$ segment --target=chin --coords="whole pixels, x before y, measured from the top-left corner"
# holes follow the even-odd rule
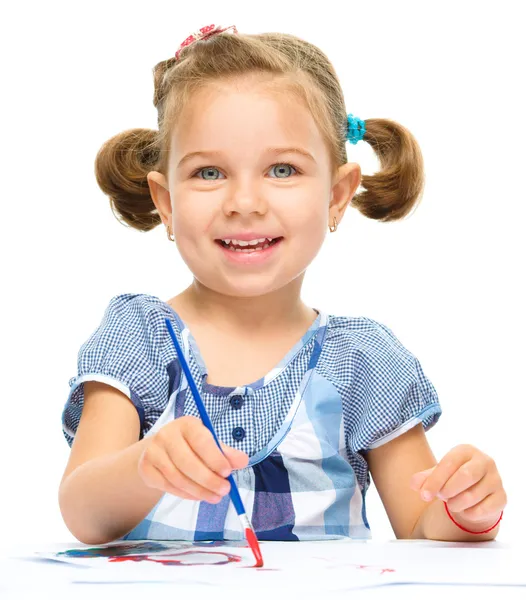
[[[236,297],[255,298],[271,294],[289,286],[297,284],[298,277],[303,278],[304,270],[291,275],[282,273],[277,279],[274,275],[265,276],[264,273],[256,273],[237,278],[232,278],[213,288],[211,288],[224,295]]]

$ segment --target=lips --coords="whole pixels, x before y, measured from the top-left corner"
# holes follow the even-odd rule
[[[239,247],[230,245],[226,247],[220,239],[215,242],[218,246],[221,254],[226,262],[240,268],[248,268],[257,266],[261,267],[269,261],[272,261],[275,256],[279,254],[283,239],[283,237],[278,237],[272,242],[260,245],[261,246]]]
[[[271,246],[275,244],[282,239],[282,236],[271,239],[269,242],[267,238],[265,242],[262,242],[255,245],[238,246],[231,243],[227,244],[221,239],[217,239],[214,241],[224,248],[230,248],[251,249],[260,248],[267,244]],[[228,239],[234,239],[239,240],[239,238],[225,238]],[[251,238],[254,239],[262,239],[260,238]]]

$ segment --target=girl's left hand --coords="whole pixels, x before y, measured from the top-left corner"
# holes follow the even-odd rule
[[[411,480],[411,488],[416,491],[420,491],[421,496],[424,501],[429,501],[437,497],[446,502],[450,512],[459,514],[463,519],[476,523],[498,519],[507,502],[507,496],[494,460],[490,457],[471,445],[459,445],[448,452],[438,464],[430,469],[414,474]]]

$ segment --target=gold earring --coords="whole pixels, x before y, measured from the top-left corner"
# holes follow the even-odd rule
[[[175,238],[170,236],[172,236],[169,225],[166,225],[167,236],[170,241],[175,241]]]
[[[337,227],[336,217],[333,217],[333,222],[335,224],[331,227],[329,224],[329,229],[331,233],[336,231]]]

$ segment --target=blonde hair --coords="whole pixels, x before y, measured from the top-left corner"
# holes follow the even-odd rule
[[[318,47],[293,35],[280,33],[244,34],[221,33],[204,40],[196,41],[182,50],[177,61],[174,56],[154,66],[154,104],[158,112],[158,130],[135,128],[121,132],[104,143],[95,158],[95,174],[99,186],[109,198],[113,213],[130,226],[141,231],[149,231],[162,222],[150,194],[146,175],[153,170],[167,174],[171,135],[177,119],[193,92],[209,84],[245,76],[269,74],[269,81],[288,88],[306,102],[326,143],[334,169],[348,162],[346,149],[347,133],[347,116],[342,89],[334,68],[326,56]],[[372,146],[379,160],[380,171],[371,176],[363,175],[361,184],[365,191],[354,195],[350,204],[366,217],[385,222],[404,218],[416,205],[422,194],[424,183],[423,158],[417,141],[406,128],[394,121],[386,119],[367,119],[364,140]]]

